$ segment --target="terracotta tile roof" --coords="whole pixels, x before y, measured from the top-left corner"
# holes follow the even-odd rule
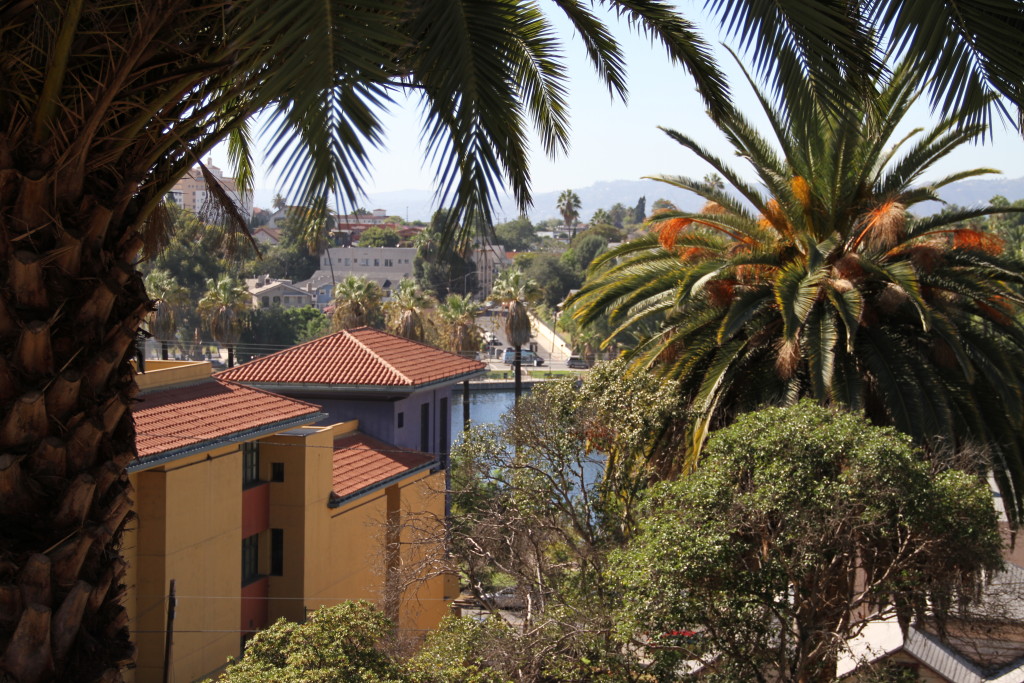
[[[366,488],[411,471],[436,460],[435,456],[425,453],[398,448],[358,432],[336,439],[334,443],[333,470],[333,492],[340,497],[348,497]]]
[[[367,327],[361,327],[335,333],[220,372],[217,377],[239,382],[263,385],[282,384],[308,384],[387,387],[412,387],[483,371],[487,366],[483,363]]]
[[[225,439],[279,423],[294,421],[308,416],[312,420],[319,416],[319,406],[254,388],[212,378],[196,384],[157,390],[143,394],[133,409],[137,435],[137,444],[140,458]]]

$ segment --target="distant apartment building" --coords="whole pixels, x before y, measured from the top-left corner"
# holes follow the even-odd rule
[[[201,172],[198,167],[195,167],[177,182],[172,190],[168,193],[172,200],[180,206],[198,214],[202,213],[208,198],[209,190]],[[251,217],[253,208],[251,195],[240,193],[235,179],[224,176],[220,168],[212,164],[212,159],[208,159],[206,166],[218,183],[237,205],[247,222]]]
[[[294,284],[298,288],[311,294],[313,298],[313,304],[322,310],[329,304],[333,297],[333,285],[350,276],[361,276],[378,284],[387,297],[402,279],[409,279],[413,277],[413,262],[416,252],[416,248],[406,247],[336,247],[321,252],[319,268],[310,279]]]

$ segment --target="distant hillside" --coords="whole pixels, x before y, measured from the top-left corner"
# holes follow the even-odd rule
[[[584,188],[572,188],[581,198],[581,220],[587,222],[597,209],[608,209],[617,202],[633,208],[641,196],[646,197],[646,205],[649,210],[654,201],[660,198],[668,199],[684,210],[697,210],[703,202],[691,193],[651,180],[614,180],[598,182]],[[983,204],[996,195],[1003,195],[1012,201],[1024,197],[1024,179],[991,178],[961,181],[947,188],[941,195],[945,201],[963,206]],[[365,203],[365,209],[383,208],[391,215],[399,215],[410,220],[429,220],[435,210],[433,193],[424,189],[372,194]],[[535,194],[533,208],[527,213],[534,222],[559,217],[556,206],[560,191]],[[518,213],[511,199],[506,199],[496,212],[496,221],[512,220]],[[938,210],[938,205],[921,206],[918,214],[923,215]]]

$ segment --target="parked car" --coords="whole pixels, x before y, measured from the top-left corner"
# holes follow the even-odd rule
[[[567,362],[567,367],[573,369],[586,369],[589,367],[586,361],[582,357],[576,356],[571,356]]]
[[[526,365],[540,366],[544,365],[544,359],[529,349],[521,349],[521,364]],[[503,358],[503,363],[512,364],[515,362],[515,350],[512,348],[506,348]]]
[[[483,604],[487,608],[510,610],[517,610],[525,608],[525,603],[522,597],[519,593],[516,588],[508,587],[492,593],[486,593],[481,596]]]

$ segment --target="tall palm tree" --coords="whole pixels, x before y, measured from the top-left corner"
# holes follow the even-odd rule
[[[581,201],[577,194],[572,190],[564,190],[559,196],[557,203],[557,208],[562,217],[565,228],[571,231],[570,239],[575,238],[575,227],[578,221],[581,205]]]
[[[735,110],[719,124],[740,157],[749,161],[766,192],[750,184],[698,142],[675,130],[666,133],[716,169],[745,202],[708,182],[675,176],[656,179],[697,193],[715,206],[699,214],[665,210],[653,219],[653,233],[601,256],[572,305],[577,321],[591,325],[606,315],[621,329],[632,329],[640,339],[629,355],[637,366],[652,368],[675,380],[697,414],[688,458],[676,468],[691,468],[709,430],[728,423],[740,412],[768,404],[791,403],[803,396],[865,412],[875,423],[894,426],[927,445],[959,446],[972,441],[991,450],[997,479],[1013,518],[1020,518],[1024,476],[1024,328],[1019,321],[1024,263],[1004,254],[997,237],[965,225],[973,219],[1001,211],[996,207],[952,211],[926,218],[914,218],[907,209],[936,197],[936,190],[952,182],[992,171],[985,169],[966,170],[923,185],[914,185],[935,162],[985,131],[982,124],[959,125],[955,114],[929,130],[891,144],[893,133],[920,92],[907,69],[899,67],[888,85],[842,114],[819,108],[799,112],[771,105],[762,91],[757,91],[775,136],[774,145]]]
[[[214,340],[228,348],[228,367],[233,367],[235,346],[240,336],[244,315],[252,306],[252,296],[242,283],[228,275],[223,275],[218,280],[208,279],[206,292],[198,304],[200,316]]]
[[[441,322],[441,346],[447,350],[456,353],[465,354],[477,351],[480,347],[483,338],[482,331],[475,321],[481,307],[467,295],[449,294],[445,301],[439,305],[437,309]]]
[[[364,277],[352,275],[345,278],[335,286],[333,305],[333,325],[334,331],[363,326],[382,327],[384,320],[382,304],[383,292],[378,284]]]
[[[130,358],[136,332],[152,305],[134,263],[160,246],[168,222],[160,202],[178,179],[225,139],[243,192],[252,182],[250,119],[264,111],[271,125],[270,157],[291,171],[288,193],[298,204],[326,206],[332,192],[357,205],[369,151],[381,138],[379,111],[405,90],[422,96],[427,149],[437,161],[441,205],[454,198],[461,214],[488,213],[495,188],[505,179],[522,207],[529,201],[526,121],[536,121],[544,149],[556,152],[567,144],[564,71],[548,16],[525,0],[434,3],[360,3],[349,0],[247,0],[199,3],[188,0],[21,0],[0,3],[0,268],[5,284],[0,290],[0,414],[8,416],[0,442],[4,458],[0,475],[0,563],[16,576],[39,567],[39,555],[81,552],[82,562],[63,566],[83,582],[72,592],[40,588],[29,603],[11,606],[0,624],[0,667],[20,681],[67,678],[116,680],[131,651],[118,591],[124,569],[116,560],[129,493],[124,467],[132,453]],[[1020,62],[1011,1],[875,2],[885,36],[907,37],[925,68],[935,72],[936,93],[975,98],[993,87],[1019,105]],[[750,43],[763,64],[786,60],[813,68],[827,94],[831,74],[881,63],[860,54],[868,35],[867,15],[836,3],[776,2],[768,13],[720,0],[712,6],[732,17],[733,30],[763,37]],[[663,2],[608,0],[611,8],[663,44],[671,58],[689,69],[710,108],[720,112],[727,95],[724,81],[692,26]],[[560,3],[599,74],[614,93],[625,95],[624,66],[620,48],[605,25],[584,4]],[[30,456],[71,438],[85,453],[58,466],[61,477],[43,474]],[[199,171],[230,223],[245,224],[214,176],[200,162]],[[74,482],[80,477],[104,478],[110,466],[120,474],[91,501]],[[51,614],[72,639],[49,642]],[[86,500],[84,522],[61,511],[77,500]],[[102,423],[98,436],[67,433],[69,418],[85,432]],[[79,612],[84,584],[96,592]],[[455,215],[452,225],[479,225]]]
[[[155,299],[156,309],[149,315],[148,326],[150,333],[154,335],[161,345],[161,356],[162,360],[168,360],[170,342],[176,334],[181,314],[189,303],[189,294],[187,289],[177,282],[169,272],[157,269],[151,272],[145,279],[146,291]]]
[[[391,301],[385,304],[386,314],[386,329],[391,333],[415,341],[424,342],[427,338],[427,321],[424,315],[424,309],[433,303],[432,298],[423,293],[412,279],[402,279],[393,293]]]
[[[517,405],[521,395],[521,356],[522,346],[528,343],[531,335],[532,327],[528,311],[528,304],[539,296],[540,292],[537,283],[527,277],[517,266],[503,270],[495,280],[490,297],[491,300],[504,306],[506,310],[505,331],[507,341],[515,349],[514,362],[514,399]]]

